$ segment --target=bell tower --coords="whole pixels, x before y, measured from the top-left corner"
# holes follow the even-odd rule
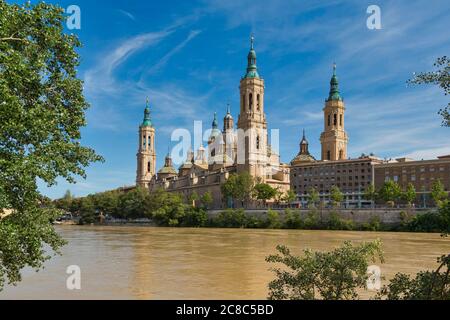
[[[325,105],[324,112],[324,131],[321,136],[322,152],[322,161],[332,161],[345,160],[348,158],[347,149],[349,139],[345,129],[345,105],[339,91],[339,82],[336,73],[336,63],[334,66],[333,74],[330,85],[331,85],[330,93]]]
[[[252,35],[251,40],[251,47],[248,56],[248,62],[247,71],[240,83],[240,113],[238,121],[238,172],[247,171],[253,176],[265,179],[266,173],[265,172],[268,160],[268,137],[266,116],[264,112],[264,101],[265,87],[264,80],[259,76],[257,65],[257,56],[254,47],[254,38]]]
[[[150,182],[154,177],[156,173],[156,163],[155,140],[155,130],[151,121],[149,102],[148,97],[144,114],[144,118],[143,122],[139,128],[139,147],[137,155],[137,172],[136,185],[142,187],[149,187]]]

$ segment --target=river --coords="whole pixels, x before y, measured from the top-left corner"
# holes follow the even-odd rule
[[[313,231],[217,229],[181,229],[138,227],[88,227],[68,226],[56,228],[69,243],[62,249],[63,255],[55,257],[46,263],[46,268],[38,273],[25,269],[22,282],[16,287],[7,287],[0,295],[0,299],[202,299],[267,299],[267,284],[274,278],[264,257],[274,253],[278,244],[286,245],[299,255],[306,248],[323,251],[332,249],[348,240],[358,242],[379,239],[383,241],[386,261],[381,267],[383,275],[387,280],[398,272],[414,274],[424,269],[436,269],[436,257],[450,252],[450,240],[442,238],[437,234],[347,232]],[[81,290],[70,291],[66,289],[67,267],[75,264],[81,268]]]

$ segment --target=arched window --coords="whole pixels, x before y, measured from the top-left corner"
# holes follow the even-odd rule
[[[329,160],[330,162],[331,158],[331,151],[328,151],[327,154],[327,160]]]
[[[216,151],[214,148],[211,153],[211,157],[215,157],[216,153]]]
[[[149,174],[151,171],[151,162],[148,162],[147,166],[147,170]]]
[[[251,92],[249,95],[249,110],[252,111],[253,107],[253,95]]]
[[[340,125],[342,128],[343,124],[343,116],[341,113],[340,118]]]
[[[334,126],[337,126],[338,122],[337,121],[337,114],[334,114]]]
[[[260,148],[260,137],[258,136],[256,140],[256,147],[258,151]]]
[[[339,159],[342,160],[343,160],[343,155],[344,157],[343,150],[340,150],[339,153]]]
[[[260,95],[259,93],[257,96],[257,109],[259,112],[261,108]]]
[[[142,143],[145,150],[146,144],[146,138],[144,135],[142,141],[144,142]]]
[[[331,125],[331,115],[328,115],[328,127],[332,126]]]

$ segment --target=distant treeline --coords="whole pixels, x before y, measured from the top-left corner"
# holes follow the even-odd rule
[[[281,216],[279,212],[268,209],[267,215],[258,217],[246,214],[243,209],[228,209],[213,217],[208,217],[207,210],[212,201],[211,195],[207,193],[200,197],[194,194],[187,200],[181,195],[160,190],[150,193],[146,189],[137,188],[128,192],[118,191],[113,191],[91,195],[83,198],[73,198],[69,192],[61,199],[54,201],[56,207],[79,217],[81,224],[89,224],[98,222],[100,217],[130,220],[146,218],[151,219],[159,226],[180,227],[250,228],[273,229],[340,230],[387,231],[438,232],[438,230],[449,229],[450,223],[450,202],[443,203],[438,212],[421,214],[413,217],[405,211],[400,214],[401,224],[397,226],[388,226],[381,223],[379,218],[375,217],[368,223],[358,224],[351,220],[340,217],[339,208],[335,208],[326,221],[320,218],[319,210],[315,208],[310,208],[308,214],[303,218],[299,211],[288,209]]]

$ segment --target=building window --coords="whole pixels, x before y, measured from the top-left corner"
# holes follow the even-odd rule
[[[151,162],[148,162],[147,166],[147,170],[149,174],[151,171]]]
[[[343,150],[340,150],[339,153],[339,159],[342,160],[343,160],[344,154],[343,155]]]
[[[343,124],[343,115],[340,115],[340,125],[342,128]]]
[[[331,125],[331,115],[328,115],[328,127],[332,126]]]
[[[260,101],[260,94],[258,94],[257,97],[257,110],[260,111],[260,106],[261,108]]]
[[[327,160],[329,160],[330,162],[331,158],[331,151],[328,151],[327,154]]]
[[[258,151],[260,148],[260,137],[258,136],[256,140],[256,147]]]
[[[334,114],[334,126],[337,126],[337,114]]]
[[[214,148],[211,153],[211,157],[215,157],[216,153],[216,151]]]
[[[253,95],[251,92],[249,95],[249,110],[252,111],[253,103]]]

